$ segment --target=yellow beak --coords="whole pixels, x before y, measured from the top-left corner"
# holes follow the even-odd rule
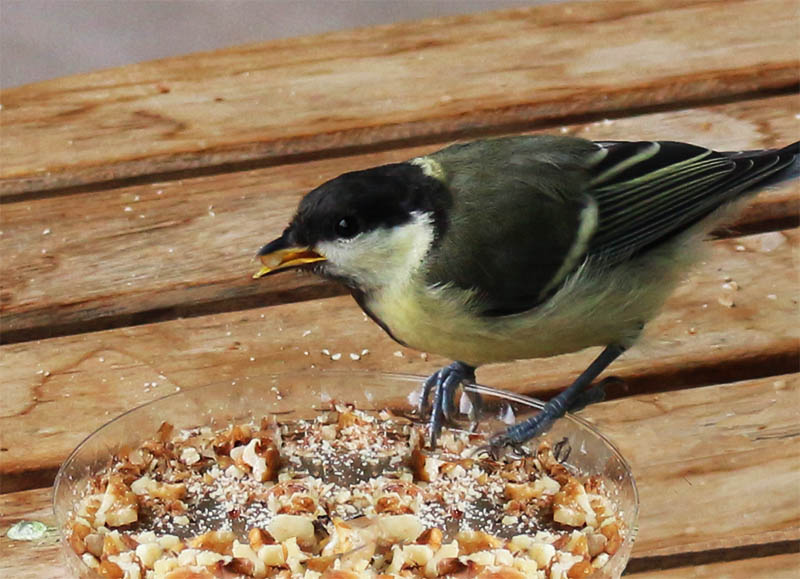
[[[252,276],[255,280],[269,274],[281,270],[320,261],[324,261],[326,258],[308,247],[292,247],[270,250],[273,244],[269,244],[263,248],[259,254],[260,261],[262,262],[262,268]]]

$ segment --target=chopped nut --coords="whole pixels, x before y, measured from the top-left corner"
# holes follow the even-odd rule
[[[403,550],[406,561],[416,566],[424,566],[427,562],[433,558],[433,551],[429,546],[425,545],[411,544],[413,545],[404,545]]]
[[[120,535],[117,531],[113,531],[103,536],[103,543],[101,555],[107,557],[113,555],[117,555],[126,550],[127,546]]]
[[[165,550],[169,550],[173,552],[178,552],[184,548],[184,546],[182,542],[176,535],[166,534],[159,537],[157,537],[157,541],[161,547]]]
[[[618,525],[615,523],[611,523],[603,526],[600,529],[601,534],[606,537],[607,541],[604,551],[610,555],[614,555],[620,547],[622,543],[622,538],[620,534]]]
[[[315,543],[314,532],[314,526],[311,518],[304,516],[285,514],[279,514],[273,518],[269,525],[269,534],[279,542],[283,542],[293,538],[301,545],[311,545]]]
[[[167,422],[162,422],[157,432],[157,440],[162,443],[166,443],[171,439],[174,428],[173,425]]]
[[[436,551],[432,559],[425,565],[425,572],[426,576],[435,575],[447,575],[455,573],[463,568],[463,564],[458,559],[459,549],[457,541],[453,541],[450,543],[441,545]],[[440,542],[442,538],[438,537],[434,542]]]
[[[196,561],[198,565],[206,567],[211,567],[215,566],[219,563],[226,563],[233,559],[232,558],[212,551],[200,551],[196,556]]]
[[[622,545],[624,529],[603,477],[580,478],[556,460],[549,444],[543,441],[535,453],[524,457],[470,458],[475,448],[485,443],[485,435],[444,431],[436,452],[423,450],[424,431],[410,420],[388,411],[368,414],[344,404],[331,402],[331,410],[311,420],[282,424],[272,417],[215,430],[207,426],[177,432],[165,422],[154,439],[118,451],[111,468],[91,480],[84,498],[76,504],[67,535],[71,548],[103,576],[131,579],[208,579],[228,573],[249,577],[325,579],[464,575],[477,578],[554,577],[561,579],[584,577],[605,564]],[[195,507],[214,500],[248,537],[241,544],[232,531],[216,528],[185,541],[164,531],[191,524],[192,528],[209,529],[204,512]],[[495,509],[493,520],[519,530],[510,540],[467,526],[485,509]],[[348,464],[365,479],[339,484],[326,478]],[[443,527],[449,518],[463,529],[451,543],[443,544]],[[306,460],[317,460],[324,457],[323,477],[306,474]],[[145,508],[147,515],[132,531],[119,522]],[[389,469],[376,476],[369,472],[387,462]],[[159,525],[146,527],[152,518]]]
[[[134,522],[138,519],[138,504],[136,496],[124,482],[121,476],[113,475],[108,479],[108,484],[99,508],[95,515],[95,522],[99,525],[106,525],[112,527],[119,527]]]
[[[502,544],[501,540],[482,531],[470,530],[472,531],[462,531],[456,536],[461,552],[468,555],[480,551],[490,550],[500,548]]]
[[[99,562],[97,558],[89,553],[84,553],[81,557],[81,559],[85,565],[91,569],[95,569],[96,570],[99,566]]]
[[[104,539],[103,535],[96,533],[91,533],[84,540],[86,548],[89,553],[98,558],[102,556],[103,552]]]
[[[361,579],[362,575],[354,571],[340,569],[338,570],[328,570],[322,577],[325,579]]]
[[[401,503],[399,496],[393,495],[388,495],[379,498],[375,506],[375,512],[383,514],[392,515],[409,514],[413,512],[410,506]]]
[[[587,536],[587,544],[588,552],[591,557],[595,557],[604,551],[607,541],[606,537],[602,534],[596,533],[592,533]]]
[[[530,557],[535,560],[540,568],[544,568],[548,566],[556,551],[555,547],[553,545],[545,543],[540,543],[536,542],[531,545],[528,550]]]
[[[437,551],[442,545],[443,533],[439,528],[430,528],[425,530],[422,534],[417,537],[415,542],[419,544],[424,544]]]
[[[196,537],[188,541],[189,546],[194,549],[203,550],[208,550],[213,551],[227,555],[231,555],[235,536],[232,531],[222,530],[210,531]]]
[[[467,567],[455,557],[447,557],[439,560],[435,567],[435,572],[440,576],[446,576],[455,575],[463,570]]]
[[[101,562],[96,570],[101,577],[112,579],[121,579],[124,577],[124,573],[120,567],[116,564],[110,561],[106,560]]]
[[[585,535],[579,531],[573,531],[569,541],[566,546],[566,549],[570,552],[581,557],[585,557],[589,555],[588,543]]]
[[[132,482],[130,489],[136,495],[148,495],[154,498],[169,500],[178,500],[183,498],[186,494],[186,485],[182,483],[166,483],[155,481],[146,475]]]
[[[201,460],[200,454],[195,447],[187,447],[182,450],[180,458],[183,463],[187,465],[191,465],[195,464]]]
[[[553,519],[557,522],[574,527],[579,527],[587,523],[587,519],[594,519],[595,515],[591,508],[583,486],[576,479],[571,478],[554,497],[553,504],[554,504]]]
[[[251,547],[256,551],[263,545],[271,545],[276,543],[274,538],[268,531],[255,527],[248,532],[248,540]]]
[[[521,572],[527,577],[532,577],[537,576],[538,564],[533,560],[522,558],[517,558],[514,562],[514,567]]]
[[[257,550],[257,557],[268,566],[282,566],[285,562],[285,551],[283,546],[279,544],[262,544]],[[323,569],[312,569],[318,571]]]
[[[159,544],[155,542],[142,544],[138,545],[135,551],[136,555],[144,566],[149,569],[152,569],[156,560],[162,555],[163,550]]]
[[[241,456],[241,461],[249,467],[256,481],[263,482],[268,480],[268,475],[274,475],[277,471],[276,466],[278,453],[273,445],[262,444],[262,440],[254,438],[245,446]],[[268,466],[266,458],[269,454],[272,464]]]
[[[71,532],[69,536],[68,541],[73,550],[79,555],[84,554],[87,550],[87,546],[85,540],[89,535],[92,529],[87,524],[75,522],[72,527]]]
[[[258,577],[266,577],[266,567],[262,561],[256,559],[257,563],[253,560],[243,557],[235,557],[224,567],[228,571],[237,574],[237,576]]]
[[[480,550],[460,557],[462,561],[469,562],[473,562],[484,567],[493,566],[495,562],[494,554],[489,551]]]
[[[164,579],[213,579],[216,577],[211,572],[203,568],[178,568],[168,572],[164,575]]]
[[[587,577],[593,573],[595,569],[589,561],[580,561],[571,566],[567,573],[567,577],[570,579],[578,579],[583,577]]]
[[[592,566],[596,569],[602,568],[608,561],[611,556],[606,553],[602,553],[595,557],[592,562]]]
[[[266,565],[258,557],[255,551],[247,544],[240,543],[234,540],[232,551],[234,557],[231,563],[232,567],[229,569],[235,572],[243,573],[249,576],[259,578],[266,577],[267,573]]]
[[[424,528],[418,517],[412,514],[402,514],[398,515],[382,517],[377,520],[381,538],[386,541],[393,543],[400,543],[414,541],[418,539],[422,535]]]

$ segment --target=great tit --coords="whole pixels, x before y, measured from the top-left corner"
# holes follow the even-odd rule
[[[742,203],[737,203],[765,187],[800,175],[800,142],[775,150],[720,152],[681,142],[592,141],[565,136],[514,136],[456,144],[409,161],[346,173],[317,187],[302,199],[292,221],[279,237],[258,251],[263,267],[254,277],[300,266],[345,285],[366,313],[400,344],[457,360],[425,381],[419,410],[426,416],[432,392],[431,444],[434,448],[444,420],[454,420],[456,388],[474,380],[475,367],[487,363],[551,356],[600,345],[606,348],[570,387],[548,402],[540,414],[493,437],[491,447],[517,446],[539,434],[566,411],[595,397],[590,384],[614,360],[634,343],[646,322],[653,317],[690,264],[697,259],[698,242]],[[481,399],[472,394],[472,418],[476,421]]]

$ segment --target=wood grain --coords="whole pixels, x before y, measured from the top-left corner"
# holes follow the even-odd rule
[[[70,579],[70,575],[64,567],[59,545],[55,519],[52,508],[52,488],[34,490],[0,495],[0,558],[0,576],[24,579]],[[40,521],[52,528],[43,540],[30,542],[10,540],[6,534],[9,527],[21,520],[31,520]]]
[[[425,147],[111,190],[7,203],[0,214],[0,246],[4,271],[0,279],[0,313],[3,319],[3,342],[20,341],[194,315],[335,295],[343,290],[309,276],[284,276],[257,283],[250,279],[255,251],[284,228],[301,196],[316,185],[343,172],[407,159],[439,147]],[[790,96],[630,117],[613,121],[565,126],[564,132],[592,139],[667,139],[697,142],[724,150],[782,146],[795,139],[800,129],[800,99]],[[733,227],[749,231],[784,225],[800,216],[800,187],[790,184],[759,194]]]
[[[611,437],[631,463],[641,494],[640,533],[633,551],[633,561],[667,553],[675,554],[674,561],[702,550],[724,546],[745,551],[757,545],[800,538],[800,490],[796,487],[795,468],[798,456],[800,376],[790,375],[720,386],[633,397],[627,400],[602,403],[587,409],[584,415]],[[15,577],[57,577],[60,555],[53,539],[38,543],[12,543],[2,535],[0,549],[8,554],[0,560],[0,574],[13,568]],[[0,495],[0,530],[23,518],[52,523],[49,488]],[[688,568],[667,571],[664,577],[690,577],[674,573]],[[759,493],[752,493],[754,479],[759,482]],[[780,565],[778,570],[787,568],[783,558]],[[635,577],[650,577],[645,572]]]
[[[796,47],[797,4],[789,0],[650,0],[639,2],[618,1],[557,4],[334,33],[308,38],[290,39],[156,61],[13,88],[0,94],[3,135],[0,191],[7,193],[43,190],[130,177],[255,160],[269,162],[304,155],[330,155],[359,149],[496,131],[498,127],[534,125],[569,117],[614,115],[622,111],[667,105],[674,106],[772,90],[792,91],[799,81]]]
[[[0,350],[0,372],[4,377],[5,395],[0,423],[4,452],[0,452],[0,473],[24,485],[32,472],[51,471],[84,436],[117,414],[177,389],[284,371],[314,368],[355,369],[427,374],[448,361],[434,356],[424,360],[419,353],[398,346],[359,310],[350,297],[331,298],[3,346]],[[710,242],[711,255],[675,292],[660,315],[648,325],[641,343],[613,365],[610,371],[626,380],[624,389],[609,392],[613,396],[737,380],[797,370],[799,327],[797,320],[798,286],[793,276],[774,274],[793,271],[800,233],[795,230]],[[563,387],[597,355],[597,348],[552,358],[488,366],[479,370],[477,379],[486,384],[538,395]],[[730,278],[739,285],[738,292],[721,287]],[[336,362],[322,352],[323,348],[343,356]],[[355,362],[348,354],[360,354],[365,347],[370,352]],[[717,300],[733,299],[736,307],[726,307]]]
[[[653,557],[705,551],[778,541],[800,539],[800,493],[796,469],[800,456],[800,375],[789,375],[719,386],[712,386],[653,395],[642,395],[591,406],[582,414],[618,445],[622,454],[630,463],[640,487],[640,519],[635,551],[638,555]]]

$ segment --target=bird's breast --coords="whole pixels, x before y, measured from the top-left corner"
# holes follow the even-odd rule
[[[413,348],[477,366],[487,363],[548,356],[579,349],[602,342],[596,342],[597,336],[571,330],[572,325],[562,318],[541,320],[533,314],[494,318],[477,315],[471,303],[471,293],[449,288],[417,288],[407,287],[402,290],[378,292],[368,297],[363,305],[394,339]]]
[[[411,282],[377,291],[365,296],[364,305],[395,339],[411,347],[477,366],[488,363],[551,356],[614,343],[630,346],[638,335],[643,324],[655,314],[678,279],[660,256],[657,263],[632,263],[601,273],[589,271],[571,280],[552,298],[537,308],[514,315],[496,317],[480,315],[472,292],[453,287],[433,287]]]

